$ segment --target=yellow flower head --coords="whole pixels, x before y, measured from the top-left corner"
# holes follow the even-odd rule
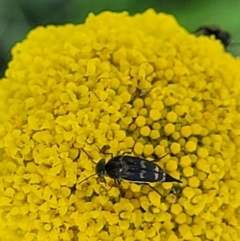
[[[196,37],[180,27],[172,16],[149,10],[142,14],[130,16],[126,13],[118,13],[105,12],[97,16],[90,15],[84,24],[74,25],[39,27],[31,32],[23,42],[16,44],[12,51],[12,59],[6,72],[6,76],[0,83],[0,241],[22,240],[26,241],[67,240],[95,241],[120,240],[134,241],[157,240],[169,241],[192,240],[201,241],[205,240],[240,241],[240,71],[240,62],[225,51],[220,42],[205,36]],[[183,184],[176,186],[171,184],[154,186],[162,193],[161,197],[148,186],[131,184],[122,180],[121,188],[112,187],[112,180],[106,179],[108,183],[99,183],[94,176],[79,184],[83,179],[95,173],[96,163],[103,158],[110,159],[111,155],[102,153],[120,154],[130,150],[135,155],[147,158],[160,157],[167,153],[173,154],[161,160],[159,165],[171,175],[182,180]]]

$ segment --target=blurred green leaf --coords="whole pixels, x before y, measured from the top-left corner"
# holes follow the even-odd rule
[[[181,25],[191,32],[203,25],[217,25],[231,33],[233,37],[233,42],[240,42],[240,0],[210,0],[212,1],[204,0],[200,1],[186,0],[128,0],[40,0],[0,0],[0,20],[1,25],[0,32],[0,75],[2,75],[10,58],[10,48],[17,42],[22,40],[31,29],[38,25],[73,23],[82,23],[90,12],[97,14],[103,11],[108,10],[119,12],[123,11],[127,11],[131,14],[142,12],[149,8],[153,8],[158,12],[165,12],[174,15]],[[236,55],[240,53],[239,47],[231,46],[229,49]]]

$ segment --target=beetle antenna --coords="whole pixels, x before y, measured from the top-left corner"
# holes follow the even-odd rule
[[[97,164],[89,154],[82,148],[81,149],[93,163]]]
[[[84,182],[91,177],[96,176],[94,175],[98,175],[95,173],[87,177],[78,183],[78,185],[79,185]]]

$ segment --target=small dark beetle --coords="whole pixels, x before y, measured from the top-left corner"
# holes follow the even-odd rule
[[[145,159],[138,157],[123,155],[119,156],[112,157],[105,165],[105,160],[101,160],[97,165],[97,172],[98,176],[106,174],[111,178],[118,182],[122,179],[132,182],[137,183],[161,182],[180,182],[180,181],[172,177],[168,174],[163,171],[155,162],[157,161],[149,161]]]
[[[205,25],[207,26],[202,26],[198,28],[195,32],[196,35],[199,36],[201,35],[208,36],[214,35],[216,39],[220,40],[226,49],[231,43],[231,36],[227,31],[223,30],[220,28],[216,26],[209,26]]]
[[[122,154],[124,155],[119,155],[111,158],[106,164],[106,159],[101,159],[96,165],[96,173],[82,180],[79,184],[83,182],[92,176],[97,175],[100,179],[105,181],[105,175],[109,176],[110,178],[114,179],[115,184],[120,184],[121,180],[127,180],[127,181],[139,184],[145,184],[157,192],[161,195],[156,189],[148,184],[155,182],[176,182],[181,183],[181,181],[172,177],[161,169],[155,162],[159,161],[162,158],[166,156],[166,154],[157,160],[149,161],[143,158],[132,156],[126,155]],[[86,151],[82,149],[85,154],[92,160]]]

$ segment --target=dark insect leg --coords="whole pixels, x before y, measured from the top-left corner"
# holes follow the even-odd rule
[[[148,183],[144,183],[144,184],[149,186],[150,188],[156,192],[162,197],[162,195],[157,189],[153,187]]]
[[[96,173],[93,174],[85,178],[81,181],[76,184],[79,185],[84,182],[88,179],[96,175]]]
[[[106,191],[108,192],[115,186],[120,187],[121,188],[120,184],[120,180],[116,179],[114,179],[114,184]]]
[[[116,186],[120,186],[121,181],[118,179],[114,179],[114,182]]]
[[[132,154],[132,151],[128,151],[130,152],[124,152],[120,155],[123,156],[127,154]]]
[[[157,162],[164,158],[166,156],[170,154],[168,153],[167,153],[163,155],[157,159],[156,159],[150,162]]]
[[[113,157],[113,153],[107,152],[106,151],[111,148],[109,145],[105,145],[101,148],[100,149],[97,145],[97,147],[99,150],[99,152],[105,155],[111,155],[111,160]]]
[[[114,185],[112,185],[109,189],[105,190],[108,192],[112,189]]]
[[[110,153],[105,152],[111,148],[109,145],[105,145],[100,149],[99,147],[100,152],[103,154],[108,154]]]
[[[120,192],[119,198],[122,197],[124,197],[125,193],[125,192],[122,186],[121,185],[121,180],[119,179],[114,179],[114,182],[117,188],[118,187],[119,188],[119,192]]]
[[[73,162],[77,162],[80,156],[80,152],[78,148],[78,153],[75,159],[73,159]]]
[[[91,145],[96,142],[95,137],[92,142],[89,142],[87,138],[84,138],[87,144],[90,145]]]
[[[99,150],[99,152],[105,155],[106,154],[112,155],[111,156],[111,158],[113,158],[113,154],[111,153],[105,152],[112,147],[108,146],[110,145],[105,145],[101,148],[100,148],[96,145]],[[96,141],[95,137],[92,143],[88,142],[87,138],[85,138],[86,143],[89,145],[91,145],[95,143]]]
[[[99,184],[101,187],[102,188],[106,191],[104,192],[109,192],[112,188],[114,186],[112,186],[108,189],[107,190],[106,185],[104,185],[100,183]]]

